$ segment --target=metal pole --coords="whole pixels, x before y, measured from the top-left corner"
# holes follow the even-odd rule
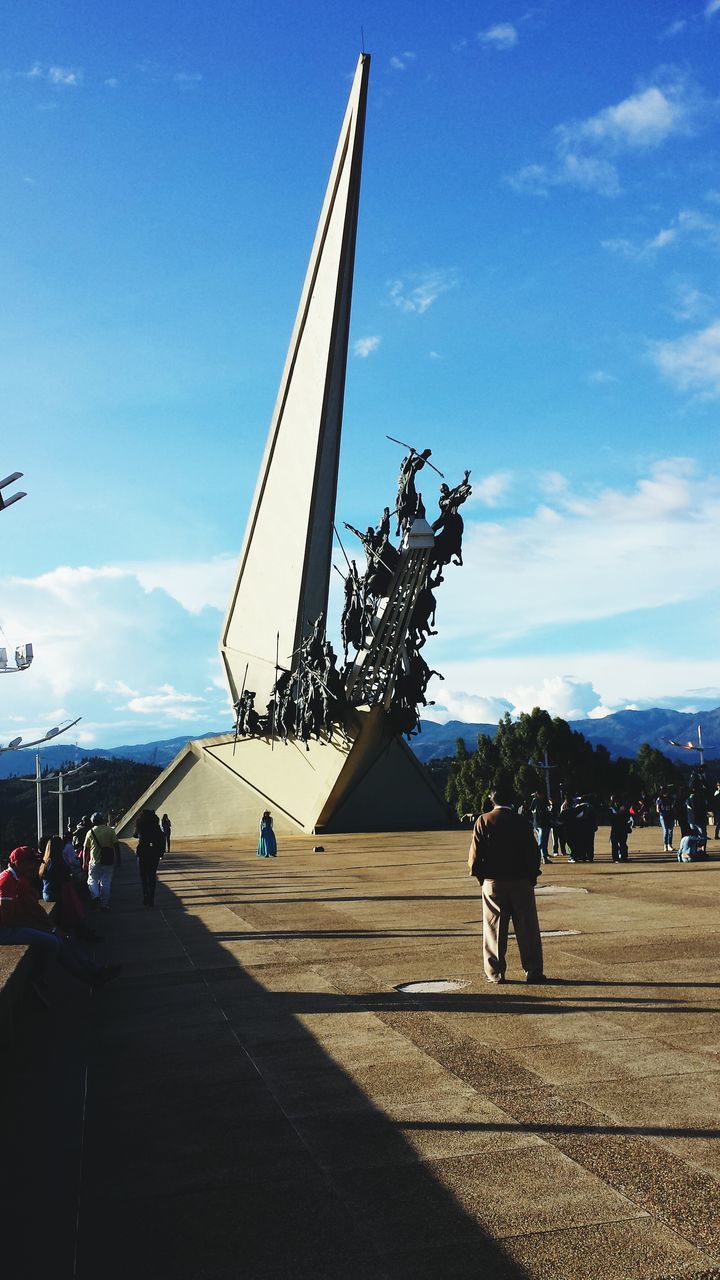
[[[64,804],[63,781],[63,773],[61,769],[58,776],[58,834],[61,838],[64,834]]]
[[[549,777],[550,766],[548,758],[547,747],[544,752],[544,772],[545,778],[547,799],[549,807],[552,807],[552,801]]]
[[[35,783],[36,781],[36,804],[37,834],[38,846],[39,848],[43,833],[42,799],[41,784],[41,774],[40,753],[36,752],[35,758],[36,768]]]
[[[700,762],[700,766],[704,769],[704,751],[702,739],[702,733],[700,724],[698,724],[698,746]]]

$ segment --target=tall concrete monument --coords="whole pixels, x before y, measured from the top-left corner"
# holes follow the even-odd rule
[[[401,468],[396,511],[403,540],[399,550],[391,545],[389,506],[376,529],[360,535],[368,564],[363,577],[349,560],[343,628],[346,662],[341,672],[325,635],[350,318],[366,104],[370,57],[360,55],[334,159],[247,524],[238,570],[221,636],[220,650],[236,717],[234,729],[224,735],[190,742],[119,824],[120,835],[132,835],[136,814],[145,806],[169,812],[176,838],[232,836],[256,832],[261,811],[269,807],[279,833],[398,829],[447,825],[447,806],[401,735],[416,730],[430,671],[419,652],[429,629],[431,591],[442,579],[442,539],[462,522],[456,509],[471,490],[466,482],[452,490],[443,484],[439,519],[429,526],[415,480],[431,454],[410,448]]]

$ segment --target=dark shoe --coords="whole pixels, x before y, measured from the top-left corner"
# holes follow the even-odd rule
[[[118,977],[124,967],[122,964],[105,965],[94,977],[91,983],[91,987],[94,992]]]
[[[102,942],[103,940],[101,935],[83,923],[76,928],[76,935],[80,940],[88,942]]]
[[[47,994],[38,981],[33,981],[30,985],[31,990],[39,1002],[44,1008],[49,1009],[50,1007],[50,1003]]]
[[[539,974],[527,974],[527,982],[530,984],[534,984],[545,983],[547,979],[543,972]]]

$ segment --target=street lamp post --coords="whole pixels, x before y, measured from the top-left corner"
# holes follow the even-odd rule
[[[87,767],[87,760],[82,765],[72,770],[58,770],[58,787],[57,791],[50,790],[49,794],[58,796],[58,832],[59,836],[64,836],[64,796],[77,794],[96,785],[97,778],[81,786],[66,790],[64,786],[64,780],[77,774]]]
[[[0,748],[0,755],[12,750],[21,750],[37,746],[66,732],[77,724],[82,717],[77,717],[76,719],[59,726],[53,727],[42,737],[23,744],[22,737],[15,738],[6,746]],[[36,814],[38,846],[42,838],[43,833],[42,804],[42,783],[40,753],[38,750],[35,756],[35,773],[33,777],[20,778],[19,781],[33,782],[36,787]]]
[[[28,495],[24,492],[18,492],[6,497],[2,491],[8,486],[24,476],[22,472],[16,471],[7,476],[0,481],[0,510],[2,510]]]
[[[703,742],[701,724],[697,725],[697,743],[690,741],[684,743],[674,740],[666,738],[661,739],[668,744],[683,751],[698,752],[700,768],[704,771],[705,763],[704,754],[707,746]]]
[[[545,786],[548,806],[552,808],[552,800],[550,782],[550,770],[558,767],[550,763],[548,755],[547,748],[545,748],[544,753],[543,760],[539,761],[529,759],[528,764],[544,774]]]

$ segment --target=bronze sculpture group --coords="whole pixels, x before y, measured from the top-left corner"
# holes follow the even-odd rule
[[[258,737],[285,742],[299,740],[309,751],[309,739],[329,739],[335,731],[343,734],[353,707],[368,702],[368,694],[353,696],[353,675],[372,641],[380,613],[391,606],[394,594],[402,592],[403,556],[414,521],[425,520],[425,508],[416,481],[426,464],[435,470],[429,449],[418,451],[408,446],[401,465],[394,513],[386,505],[376,526],[369,526],[364,533],[348,524],[344,526],[360,540],[365,554],[365,572],[360,574],[356,561],[345,556],[348,571],[344,578],[344,600],[340,626],[345,666],[339,671],[336,654],[325,634],[325,615],[319,615],[286,668],[278,663],[270,701],[263,713],[255,710],[255,693],[244,688],[235,704],[235,738]],[[420,708],[428,705],[427,690],[431,676],[441,674],[429,667],[420,651],[429,637],[435,635],[436,589],[443,581],[443,569],[450,564],[462,566],[463,519],[458,510],[471,494],[470,471],[465,471],[463,480],[452,489],[443,480],[438,501],[439,514],[430,527],[434,538],[420,582],[415,585],[411,611],[404,621],[401,641],[392,656],[393,668],[388,677],[389,705],[385,705],[399,732],[409,735],[419,731]],[[397,536],[404,540],[399,550],[390,540],[391,516],[397,516]],[[380,700],[380,691],[371,700]]]

